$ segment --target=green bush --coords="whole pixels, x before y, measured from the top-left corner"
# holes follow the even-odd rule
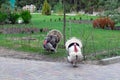
[[[0,24],[3,24],[7,18],[7,15],[1,12],[0,13]]]
[[[10,13],[8,19],[9,17],[9,22],[10,20],[12,24],[15,24],[19,17],[19,14],[17,13]]]
[[[29,24],[32,17],[30,13],[30,11],[26,10],[25,10],[21,12],[21,17],[23,20],[23,22],[27,24],[28,22]]]
[[[45,0],[43,5],[42,8],[42,14],[45,15],[51,15],[51,9],[49,3],[48,4],[47,0]]]

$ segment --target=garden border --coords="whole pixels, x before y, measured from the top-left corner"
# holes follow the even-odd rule
[[[120,56],[115,56],[117,57],[114,57],[102,59],[99,61],[99,64],[105,65],[112,64],[120,62]]]
[[[116,56],[114,57],[106,58],[99,60],[95,60],[91,61],[93,60],[88,61],[84,61],[84,63],[88,64],[101,65],[107,65],[114,64],[120,62],[120,56]]]

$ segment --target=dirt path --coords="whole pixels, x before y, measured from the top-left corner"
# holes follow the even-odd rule
[[[46,61],[53,62],[64,62],[67,60],[64,58],[52,58],[47,55],[43,55],[36,53],[31,53],[19,51],[16,51],[14,50],[1,47],[0,48],[0,57],[5,57],[16,58],[21,59],[34,60]]]

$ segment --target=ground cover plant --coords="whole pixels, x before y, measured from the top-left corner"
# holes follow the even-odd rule
[[[57,29],[61,31],[62,33],[63,27],[63,16],[61,15],[51,15],[47,16],[38,14],[32,14],[32,18],[30,23],[28,24],[17,24],[11,25],[13,24],[0,25],[1,30],[0,39],[0,46],[8,47],[9,48],[13,48],[17,50],[19,50],[31,52],[42,54],[48,54],[48,52],[44,51],[43,46],[42,48],[43,41],[48,31],[52,29]],[[67,16],[66,33],[66,38],[68,39],[73,36],[77,37],[77,38],[81,39],[81,40],[83,44],[83,54],[87,56],[88,59],[100,59],[104,57],[102,56],[106,57],[106,55],[108,55],[107,57],[115,56],[120,54],[120,31],[118,30],[108,30],[98,29],[94,29],[92,25],[92,20],[96,18],[97,17],[92,16],[82,15],[78,15],[74,16]],[[20,28],[35,28],[40,29],[38,30],[44,29],[44,31],[40,31],[36,33],[30,31],[21,33],[3,34],[2,31],[3,28],[11,28],[9,27]],[[56,53],[55,54],[51,54],[48,56],[55,57],[64,57],[66,56],[66,52],[63,46],[63,42],[62,40],[58,46],[58,49]],[[84,21],[87,20],[91,21],[87,23],[83,22],[77,23],[73,23],[73,21],[79,21],[82,20]]]

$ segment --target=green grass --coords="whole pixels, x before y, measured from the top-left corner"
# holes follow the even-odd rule
[[[68,39],[72,37],[76,37],[80,39],[81,39],[82,42],[84,47],[83,52],[83,54],[88,55],[99,53],[101,53],[105,51],[110,52],[114,49],[116,50],[113,52],[120,54],[120,51],[118,50],[120,47],[120,31],[112,30],[94,29],[92,26],[92,24],[83,24],[85,23],[80,24],[68,22],[66,24],[66,38]],[[33,52],[41,54],[46,54],[47,52],[43,50],[42,44],[45,37],[47,33],[36,33],[34,34],[0,34],[0,46],[8,47],[9,48],[13,48],[17,50],[20,50],[29,52]],[[60,15],[60,16],[57,15],[45,16],[38,14],[32,14],[32,19],[30,24],[18,24],[12,25],[8,24],[4,25],[0,25],[0,27],[33,27],[42,28],[57,29],[61,31],[62,33],[63,27],[63,21],[59,21],[58,22],[59,18],[63,19],[63,16]],[[60,47],[63,46],[63,40],[62,40],[59,45],[56,54],[51,54],[48,56],[53,57],[62,57],[66,56],[66,52],[64,48]],[[66,16],[67,20],[71,18],[72,19],[76,18],[76,20],[79,20],[80,17],[82,17],[82,19],[86,20],[86,19],[90,20],[92,18],[97,18],[93,16],[80,15],[76,15],[78,16]],[[25,36],[35,38],[37,39],[33,41],[21,40],[22,37],[27,37]],[[52,21],[49,20],[52,19]],[[17,40],[14,40],[15,39]]]

